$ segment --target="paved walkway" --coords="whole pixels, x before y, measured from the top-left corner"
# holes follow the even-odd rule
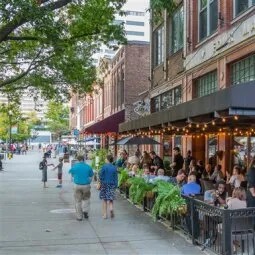
[[[109,254],[113,255],[138,254],[203,254],[198,248],[193,246],[177,235],[160,224],[153,222],[151,218],[120,197],[117,200],[115,209],[116,219],[103,220],[101,216],[101,204],[98,198],[98,192],[93,187],[92,194],[90,217],[88,221],[77,222],[73,210],[72,184],[67,173],[70,165],[65,164],[64,169],[64,187],[60,189],[55,188],[57,183],[56,176],[56,172],[51,171],[49,166],[48,175],[48,189],[42,189],[41,177],[41,173],[38,167],[41,155],[37,152],[33,152],[28,155],[20,155],[14,156],[14,159],[4,163],[5,172],[0,172],[0,254],[3,255],[27,254],[25,255],[50,254],[70,255],[87,254]],[[52,159],[53,164],[57,162],[57,159]]]

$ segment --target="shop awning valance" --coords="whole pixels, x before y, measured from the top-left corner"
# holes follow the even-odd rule
[[[117,133],[119,124],[125,121],[125,110],[122,110],[92,125],[88,127],[83,131],[86,133],[95,133],[93,134],[100,133]]]

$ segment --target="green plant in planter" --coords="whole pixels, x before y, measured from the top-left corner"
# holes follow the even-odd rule
[[[132,202],[136,204],[141,204],[146,193],[153,190],[154,186],[155,185],[146,182],[144,178],[138,177],[134,177],[127,180],[128,184],[130,184],[129,192],[129,196]]]
[[[105,149],[100,149],[92,153],[91,159],[92,161],[91,166],[94,170],[98,170],[100,171],[102,167],[106,162],[106,158],[109,153],[109,151]],[[96,164],[96,157],[99,157],[99,164],[97,167]]]
[[[181,197],[180,190],[181,189],[177,186],[167,182],[159,180],[155,183],[156,187],[152,190],[158,194],[153,208],[152,210],[152,214],[156,220],[157,215],[162,216],[171,215],[174,213],[179,213],[180,211],[186,204],[185,200]]]
[[[122,170],[118,175],[118,187],[120,187],[127,182],[128,179],[130,178],[127,172],[128,171]]]

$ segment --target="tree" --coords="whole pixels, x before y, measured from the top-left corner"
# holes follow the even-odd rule
[[[126,0],[16,0],[12,1],[8,0],[0,0],[0,91],[9,93],[26,89],[35,94],[39,92],[46,98],[51,99],[55,98],[60,101],[65,97],[70,97],[70,90],[79,93],[80,95],[91,90],[91,86],[96,78],[96,71],[92,64],[92,55],[97,49],[101,43],[109,45],[114,41],[121,43],[125,43],[125,38],[123,30],[123,25],[114,24],[114,14],[119,11]]]
[[[59,138],[61,135],[69,132],[69,108],[63,104],[62,103],[58,103],[51,101],[48,105],[48,110],[46,114],[46,117],[48,120],[47,126],[48,130],[49,130],[55,134],[56,138]]]
[[[168,14],[171,15],[181,1],[179,0],[151,0],[151,9],[153,13],[153,21],[154,23],[158,23],[163,17],[163,11],[166,10],[167,10]]]
[[[16,103],[11,103],[7,105],[4,104],[0,106],[0,138],[3,140],[8,140],[10,137],[10,129],[14,127],[15,125],[17,128],[17,133],[13,134],[11,134],[12,141],[23,141],[27,140],[30,136],[30,127],[29,127],[27,118],[23,117],[18,104]]]

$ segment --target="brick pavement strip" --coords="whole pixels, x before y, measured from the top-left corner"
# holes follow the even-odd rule
[[[64,164],[64,184],[62,189],[56,189],[56,172],[51,171],[51,166],[48,170],[48,189],[42,189],[41,177],[41,173],[38,167],[42,155],[37,152],[31,152],[27,155],[15,155],[13,160],[4,161],[4,172],[0,172],[0,255],[13,255],[20,254],[24,255],[51,254],[71,255],[86,254],[169,254],[175,255],[188,254],[204,254],[196,247],[189,243],[184,239],[160,224],[153,222],[150,217],[119,196],[115,204],[116,219],[110,220],[104,220],[101,216],[101,204],[98,198],[98,191],[93,188],[92,193],[90,217],[88,221],[77,222],[73,210],[73,202],[72,185],[70,177],[67,173],[70,166],[69,164]],[[50,162],[57,163],[57,159],[51,159]]]

